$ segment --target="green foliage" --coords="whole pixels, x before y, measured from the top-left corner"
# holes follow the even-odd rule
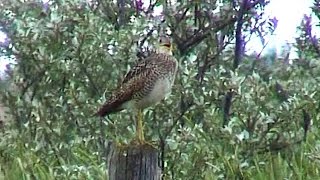
[[[175,6],[159,1],[165,8],[166,23],[160,23],[158,19],[136,9],[132,3],[121,6],[109,1],[95,1],[91,4],[83,1],[52,1],[47,8],[40,3],[33,1],[23,2],[12,0],[0,12],[1,19],[5,19],[5,28],[13,44],[5,50],[10,55],[15,55],[18,64],[13,69],[12,87],[2,94],[2,100],[9,109],[10,121],[1,134],[0,146],[1,176],[6,179],[106,179],[106,145],[109,140],[126,143],[133,139],[134,127],[132,114],[126,111],[112,115],[104,121],[92,116],[105,99],[100,97],[105,93],[107,98],[130,66],[138,59],[136,51],[143,49],[136,42],[148,37],[146,44],[154,44],[160,28],[171,27],[176,45],[175,56],[179,59],[180,69],[172,94],[167,100],[145,112],[147,140],[164,141],[164,178],[169,179],[283,179],[287,178],[308,179],[316,178],[319,171],[319,158],[318,125],[320,96],[317,92],[320,63],[313,59],[303,64],[299,63],[287,64],[276,59],[270,64],[247,56],[237,70],[232,69],[233,54],[222,46],[216,32],[220,32],[229,44],[234,38],[234,19],[230,18],[237,12],[232,11],[214,22],[209,10],[218,8],[215,3],[200,5],[196,3],[181,2]],[[306,142],[303,142],[305,132],[303,126],[307,114],[313,119],[313,125]],[[204,34],[202,41],[191,41],[199,36]],[[202,10],[199,16],[195,11],[198,7]],[[148,34],[151,24],[154,32]],[[188,14],[182,15],[187,10],[191,10]],[[228,0],[223,5],[230,6]],[[247,20],[254,15],[248,14]]]
[[[180,128],[167,140],[171,143],[168,157],[173,162],[181,162],[168,167],[171,171],[170,178],[177,179],[181,177],[193,179],[232,179],[238,177],[242,177],[246,179],[277,179],[294,177],[298,174],[301,179],[315,177],[315,173],[309,174],[308,172],[311,167],[318,173],[318,162],[310,162],[311,155],[317,153],[313,148],[317,135],[318,103],[317,82],[314,77],[318,77],[319,63],[314,61],[316,68],[308,72],[302,67],[296,65],[292,66],[279,62],[272,66],[268,67],[266,71],[272,69],[272,75],[267,82],[261,77],[265,72],[258,73],[260,68],[247,68],[244,64],[236,73],[218,66],[210,74],[202,89],[207,89],[192,96],[195,104],[190,112],[183,117],[186,122],[185,127]],[[213,103],[218,99],[218,90],[234,87],[237,92],[233,99],[232,110],[229,123],[225,128],[221,128],[222,122],[220,107]],[[309,136],[310,145],[305,146],[301,144],[303,139],[303,108],[309,113],[314,121],[314,128]],[[276,82],[284,85],[289,95],[288,99],[284,101],[277,93],[274,87]],[[196,92],[195,84],[184,90]],[[197,166],[197,173],[189,174]],[[201,120],[197,119],[199,111]],[[210,86],[218,87],[210,90]]]

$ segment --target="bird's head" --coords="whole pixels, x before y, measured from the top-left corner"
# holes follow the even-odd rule
[[[168,54],[172,55],[172,46],[170,37],[166,36],[160,36],[159,41],[159,52],[162,53]]]

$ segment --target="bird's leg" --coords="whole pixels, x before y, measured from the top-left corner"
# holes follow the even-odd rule
[[[134,140],[130,142],[132,143],[130,144],[137,145],[146,145],[155,149],[156,149],[156,144],[153,144],[148,142],[144,139],[143,122],[143,112],[142,110],[138,110],[137,114],[136,123],[136,136]]]
[[[135,144],[135,145],[139,144],[140,145],[146,145],[151,146],[151,147],[156,149],[156,145],[148,142],[146,140],[145,142],[144,133],[143,116],[143,112],[142,110],[138,110],[136,124],[136,137],[131,143]]]
[[[136,133],[137,139],[140,144],[143,144],[145,142],[143,128],[143,114],[142,110],[138,110],[137,119]]]

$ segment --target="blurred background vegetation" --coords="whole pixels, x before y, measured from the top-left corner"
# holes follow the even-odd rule
[[[106,158],[109,142],[114,141],[125,143],[130,141],[134,132],[133,118],[130,112],[123,111],[103,121],[91,116],[115,88],[131,65],[147,54],[149,48],[153,47],[161,30],[166,30],[172,37],[174,45],[174,55],[179,61],[179,71],[172,95],[164,102],[145,111],[146,129],[146,139],[158,142],[164,179],[315,179],[319,177],[320,157],[319,127],[320,95],[318,89],[320,70],[318,38],[312,34],[311,17],[306,15],[297,30],[299,35],[294,46],[298,58],[290,59],[289,52],[285,48],[280,55],[271,50],[263,56],[259,53],[245,54],[245,45],[253,35],[258,35],[262,40],[265,34],[273,32],[277,25],[276,19],[268,19],[262,14],[269,1],[261,0],[226,0],[222,1],[212,0],[176,1],[152,0],[146,6],[146,1],[132,0],[119,0],[115,1],[101,0],[84,0],[30,1],[8,0],[0,2],[0,29],[8,35],[6,41],[0,45],[2,57],[14,59],[16,65],[10,65],[5,75],[1,77],[0,169],[0,179],[107,179],[106,168]],[[320,7],[317,0],[311,10],[318,18]],[[155,14],[155,9],[161,7],[163,11]]]

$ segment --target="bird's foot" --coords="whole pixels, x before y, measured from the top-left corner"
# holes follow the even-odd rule
[[[130,142],[130,145],[139,146],[152,147],[150,148],[157,149],[157,143],[155,142],[149,142],[143,139],[136,138],[134,139]]]
[[[141,110],[139,110],[137,116],[136,132],[136,136],[135,137],[131,142],[130,144],[132,145],[141,146],[148,146],[153,148],[156,149],[156,144],[155,142],[153,143],[145,141],[144,134],[143,128],[144,130],[143,121],[143,114]]]

